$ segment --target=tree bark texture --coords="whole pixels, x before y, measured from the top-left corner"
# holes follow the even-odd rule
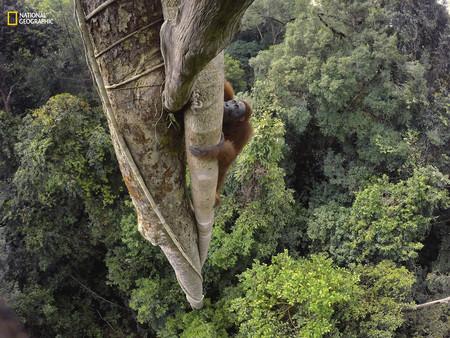
[[[199,237],[199,252],[202,267],[206,259],[212,233],[212,226],[214,222],[214,205],[217,186],[218,168],[216,160],[199,159],[191,155],[189,149],[190,145],[201,146],[210,146],[219,143],[221,135],[223,110],[223,49],[229,43],[239,27],[240,21],[246,9],[254,0],[233,1],[229,0],[162,0],[165,21],[161,28],[161,48],[165,66],[165,86],[163,96],[165,108],[171,111],[178,111],[184,107],[187,158],[191,176],[192,195]]]
[[[86,55],[104,106],[120,168],[138,215],[138,227],[143,236],[153,244],[160,246],[174,269],[180,285],[193,308],[201,308],[203,299],[201,268],[206,259],[211,236],[214,217],[213,208],[218,175],[217,161],[194,158],[189,152],[187,157],[191,172],[193,201],[196,223],[187,202],[184,178],[185,169],[182,131],[169,127],[167,115],[163,110],[162,92],[166,108],[170,111],[177,111],[185,107],[186,147],[218,144],[220,140],[223,108],[223,54],[219,54],[237,30],[244,11],[253,0],[234,1],[228,0],[161,0],[116,0],[75,0],[77,17],[86,50]],[[163,7],[166,20],[163,25]]]
[[[207,160],[198,158],[190,154],[189,147],[193,145],[209,145],[219,143],[222,131],[224,79],[223,62],[223,52],[216,56],[200,73],[194,87],[192,101],[184,115],[187,159],[190,171],[192,197],[199,237],[198,242],[200,259],[202,267],[206,260],[212,233],[212,228],[214,221],[214,208],[218,176],[218,167],[217,160]]]
[[[161,47],[164,60],[166,77],[163,97],[165,108],[171,111],[179,111],[190,99],[193,86],[198,75],[203,68],[228,45],[234,35],[238,30],[242,16],[253,0],[182,0],[163,0],[171,10],[165,10],[167,14],[172,16],[171,20],[166,20],[161,29]]]
[[[218,175],[217,161],[201,159],[192,156],[188,148],[192,145],[206,145],[217,144],[220,140],[222,127],[223,105],[223,88],[224,78],[223,53],[219,49],[219,54],[202,69],[196,76],[196,80],[193,85],[193,93],[190,101],[183,109],[185,129],[186,153],[191,179],[192,200],[196,218],[199,239],[198,243],[200,259],[202,267],[206,259],[212,233],[212,228],[214,221],[214,206]],[[182,9],[187,7],[182,7],[179,0],[162,0],[165,25],[173,26],[179,21],[179,17],[183,15]],[[161,34],[161,40],[165,39],[167,35]],[[196,29],[206,29],[203,27],[196,27]],[[170,50],[175,50],[173,45]],[[224,46],[217,46],[223,49]]]
[[[89,64],[99,91],[106,114],[115,150],[122,174],[137,212],[139,232],[154,245],[159,245],[167,257],[175,272],[180,285],[193,308],[201,308],[203,299],[202,288],[201,266],[198,248],[197,228],[185,194],[185,157],[182,131],[169,126],[167,115],[163,111],[161,95],[164,82],[164,69],[159,40],[160,26],[164,22],[160,0],[107,0],[75,0],[78,23],[82,34]]]

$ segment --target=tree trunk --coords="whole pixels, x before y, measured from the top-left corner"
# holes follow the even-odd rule
[[[218,169],[217,160],[207,160],[197,158],[190,153],[189,149],[190,145],[207,145],[220,143],[222,131],[224,80],[224,64],[223,53],[221,53],[200,73],[194,87],[192,103],[185,113],[185,134],[187,158],[191,177],[192,197],[199,237],[198,241],[200,259],[202,267],[206,260],[212,233],[212,228],[214,221],[214,208],[218,177]]]
[[[75,0],[78,22],[86,50],[87,57],[107,116],[113,143],[122,173],[138,215],[138,227],[143,236],[153,244],[160,246],[174,269],[180,285],[193,308],[201,308],[203,299],[201,268],[206,258],[209,245],[214,217],[213,208],[217,179],[217,160],[199,160],[188,154],[192,180],[192,191],[196,225],[185,194],[185,156],[182,130],[170,128],[168,116],[163,110],[161,93],[164,85],[164,100],[166,108],[175,112],[185,106],[186,148],[192,145],[214,145],[220,140],[223,109],[223,54],[218,55],[236,32],[243,14],[252,1],[185,0],[180,4],[179,0],[163,0],[166,21],[162,27],[163,19],[161,0],[111,0],[101,1]],[[186,105],[194,92],[190,105]]]
[[[166,77],[163,97],[166,110],[176,111],[185,107],[185,126],[187,157],[191,176],[192,195],[199,237],[199,250],[201,265],[205,262],[212,234],[212,226],[214,222],[214,206],[218,175],[217,161],[195,158],[189,151],[189,146],[208,146],[217,144],[221,137],[223,110],[223,86],[224,82],[223,55],[222,50],[230,41],[237,30],[245,10],[253,0],[234,1],[228,0],[162,0],[165,21],[161,29],[161,47],[164,60]]]
[[[7,114],[11,113],[11,105],[10,107],[11,96],[12,90],[9,91],[9,95],[6,95],[4,91],[0,90],[0,93],[3,104],[3,109]]]
[[[161,0],[171,8],[170,15],[175,16],[173,20],[167,20],[161,28],[161,45],[165,66],[166,75],[164,93],[164,106],[170,111],[179,111],[187,103],[191,96],[193,86],[198,75],[203,68],[228,45],[234,35],[238,30],[242,16],[247,8],[255,0],[182,0]]]
[[[198,308],[202,307],[202,279],[195,221],[185,195],[185,158],[182,130],[170,127],[167,115],[163,112],[161,96],[164,80],[164,68],[159,46],[159,32],[163,19],[160,1],[150,0],[93,1],[83,0],[75,0],[78,23],[83,37],[89,64],[95,80],[107,117],[114,146],[122,174],[136,209],[138,218],[138,228],[142,235],[154,245],[159,245],[175,270],[176,276],[192,307]]]

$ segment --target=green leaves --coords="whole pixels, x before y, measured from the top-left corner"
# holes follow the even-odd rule
[[[0,89],[7,90],[18,80],[22,81],[13,90],[12,113],[0,113],[0,235],[9,248],[0,259],[9,267],[1,291],[9,295],[33,336],[96,337],[152,336],[169,337],[390,337],[430,335],[445,336],[449,326],[439,318],[448,318],[448,311],[442,307],[413,314],[405,326],[405,311],[411,303],[448,295],[448,191],[450,125],[448,91],[448,14],[435,1],[413,2],[398,1],[256,0],[243,21],[244,30],[226,51],[226,75],[239,91],[251,91],[243,95],[252,103],[254,136],[229,172],[221,207],[217,211],[210,253],[205,268],[206,307],[199,311],[188,310],[171,268],[158,248],[150,246],[137,231],[135,214],[120,177],[103,114],[79,98],[66,94],[58,95],[20,120],[12,114],[25,115],[25,108],[44,102],[51,93],[64,90],[90,97],[95,96],[79,52],[81,45],[66,14],[70,2],[50,0],[35,2],[59,21],[69,23],[56,40],[60,27],[0,33],[6,53],[0,59]]]
[[[137,312],[137,320],[141,323],[145,323],[151,318],[159,318],[163,316],[168,309],[164,302],[160,302],[158,295],[160,289],[162,289],[161,281],[145,278],[147,279],[140,279],[136,281],[137,288],[132,291],[131,296],[130,303],[130,307]]]
[[[284,171],[278,166],[282,157],[284,126],[279,119],[273,118],[266,112],[257,112],[256,116],[252,118],[252,124],[254,128],[254,135],[252,140],[246,147],[238,159],[233,171],[229,175],[229,182],[226,190],[229,194],[224,200],[215,222],[209,260],[207,264],[224,269],[235,266],[239,259],[245,258],[244,263],[255,258],[267,257],[274,253],[278,240],[282,234],[284,227],[294,218],[292,192],[284,186]],[[233,224],[230,230],[229,224]]]
[[[360,277],[360,284],[363,290],[356,309],[355,310],[360,315],[359,332],[356,336],[378,337],[389,338],[397,336],[396,331],[405,321],[404,312],[409,306],[412,285],[415,281],[414,275],[404,267],[399,268],[393,263],[389,261],[382,261],[374,266],[359,266],[354,270]],[[348,322],[348,328],[351,332],[352,324]]]
[[[100,112],[89,107],[86,102],[68,94],[61,94],[50,99],[47,104],[26,116],[22,122],[15,147],[18,166],[12,181],[14,192],[8,199],[2,212],[2,224],[6,225],[7,244],[18,248],[8,258],[7,263],[10,268],[5,280],[17,283],[19,279],[17,300],[19,313],[26,318],[29,330],[36,336],[66,334],[96,336],[102,331],[96,325],[99,310],[106,318],[115,311],[94,295],[100,294],[108,298],[113,295],[107,285],[104,265],[105,245],[113,246],[117,239],[117,225],[123,210],[124,191],[108,134],[103,126],[104,120]],[[73,329],[74,322],[77,326],[79,332]],[[28,306],[20,306],[24,301]],[[113,322],[117,319],[108,318]]]
[[[438,41],[445,45],[446,38],[436,32],[448,30],[448,25],[440,21],[442,9],[432,1],[424,7],[404,4],[398,1],[383,5],[376,4],[372,1],[349,1],[342,3],[327,0],[318,2],[296,1],[292,8],[294,20],[288,24],[284,41],[261,52],[250,61],[256,76],[256,88],[261,81],[268,92],[262,94],[287,125],[288,146],[314,158],[313,164],[296,174],[306,176],[304,180],[320,180],[322,166],[323,156],[331,150],[343,155],[348,166],[376,168],[377,173],[391,175],[408,161],[412,151],[417,154],[416,159],[421,165],[434,164],[444,173],[448,156],[444,143],[447,118],[440,99],[436,101],[433,96],[442,98],[440,93],[445,92],[446,66],[438,70],[430,65],[430,57],[438,64],[442,64]],[[414,151],[407,144],[404,140],[410,132],[417,132],[420,136]],[[427,156],[431,142],[435,156]],[[293,153],[292,161],[296,161],[297,154]],[[421,31],[424,35],[411,33]],[[296,187],[300,192],[304,187]]]
[[[267,265],[256,262],[252,268],[242,274],[240,287],[244,296],[231,300],[231,310],[236,312],[239,325],[239,337],[322,337],[327,336],[364,337],[393,337],[394,332],[403,322],[401,310],[408,306],[405,302],[413,282],[411,274],[405,268],[397,268],[390,262],[385,261],[375,266],[359,266],[353,270],[334,267],[332,261],[321,255],[315,255],[308,259],[293,260],[286,251],[272,258],[272,265]]]
[[[232,83],[233,87],[236,92],[244,91],[246,89],[245,72],[241,66],[240,62],[236,59],[226,53],[224,57],[225,67],[225,78]]]
[[[386,258],[399,263],[411,262],[416,258],[418,251],[423,247],[421,243],[429,231],[433,213],[440,208],[448,207],[450,200],[446,187],[449,180],[433,167],[416,169],[413,176],[407,180],[390,184],[386,176],[357,193],[355,200],[351,208],[345,208],[332,202],[326,205],[314,209],[308,225],[308,234],[311,238],[316,248],[329,251],[339,264],[348,264],[352,262],[365,263],[375,263]]]
[[[18,119],[11,114],[0,110],[0,180],[3,181],[8,179],[14,171],[16,166],[16,162],[14,150],[14,145],[16,141],[16,135],[18,123]]]
[[[341,269],[334,269],[330,260],[322,256],[315,256],[308,260],[292,260],[286,252],[273,257],[271,265],[256,263],[251,269],[242,274],[242,288],[245,293],[245,298],[239,298],[233,301],[233,309],[237,311],[241,336],[268,337],[294,336],[309,337],[320,337],[333,331],[334,327],[332,320],[334,311],[333,307],[338,304],[348,302],[358,278]]]

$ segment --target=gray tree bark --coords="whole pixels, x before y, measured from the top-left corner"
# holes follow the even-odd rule
[[[95,12],[97,8],[101,8],[102,1],[75,0],[77,19],[83,38],[89,63],[107,116],[113,143],[122,174],[137,212],[138,220],[138,228],[142,235],[154,245],[159,245],[174,269],[179,283],[193,308],[201,308],[203,299],[201,269],[198,249],[196,224],[185,194],[185,158],[183,140],[183,131],[169,126],[167,115],[163,112],[161,96],[164,80],[164,68],[159,46],[159,33],[163,18],[160,1],[148,0],[124,0],[113,2],[100,11]]]
[[[170,14],[176,17],[171,20],[167,20],[161,28],[161,44],[162,52],[165,63],[166,77],[164,91],[164,104],[166,109],[170,111],[179,111],[189,101],[196,78],[203,68],[228,45],[239,27],[241,19],[245,11],[254,0],[182,0],[163,0],[163,3],[168,3],[171,8]],[[176,4],[178,9],[173,9]]]
[[[216,191],[218,179],[218,165],[217,160],[207,160],[192,156],[188,148],[192,145],[205,145],[216,144],[221,140],[223,109],[224,75],[223,54],[222,52],[201,71],[194,86],[192,101],[184,115],[187,160],[191,179],[191,192],[198,232],[198,243],[200,260],[202,267],[206,260],[212,233],[212,228],[214,221],[214,208]]]
[[[161,30],[161,48],[165,64],[165,86],[163,96],[165,108],[170,111],[176,111],[184,107],[187,159],[191,176],[192,196],[199,238],[199,252],[202,267],[205,262],[212,234],[212,228],[214,221],[214,207],[218,173],[217,161],[195,158],[189,151],[190,145],[207,146],[217,144],[220,140],[221,136],[223,109],[223,53],[219,54],[230,41],[238,29],[243,14],[253,0],[234,1],[230,0],[162,0],[165,20]]]
[[[111,0],[103,1],[74,0],[78,23],[84,42],[87,58],[107,116],[112,139],[122,174],[137,212],[138,228],[142,235],[154,245],[159,245],[172,265],[179,283],[192,307],[196,309],[201,308],[203,303],[201,267],[206,259],[214,217],[213,208],[217,179],[217,160],[206,161],[187,156],[192,179],[192,190],[195,218],[190,209],[185,190],[185,154],[183,144],[183,130],[172,127],[167,114],[163,109],[162,92],[168,109],[174,112],[185,106],[186,148],[192,145],[213,145],[220,140],[223,106],[223,54],[218,55],[229,41],[236,30],[244,11],[252,1],[184,0],[181,4],[176,0],[162,0],[164,7],[164,18],[160,0]],[[193,91],[193,98],[187,105]],[[166,21],[161,28],[165,16]]]

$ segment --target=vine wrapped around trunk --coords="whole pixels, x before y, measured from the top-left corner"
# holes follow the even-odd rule
[[[177,0],[128,0],[114,0],[100,1],[74,0],[78,23],[86,50],[86,55],[106,113],[114,147],[123,176],[137,213],[139,232],[153,244],[160,246],[175,271],[176,277],[193,309],[202,308],[203,302],[201,267],[206,259],[214,220],[213,204],[217,181],[217,161],[197,159],[188,154],[187,158],[191,170],[193,203],[195,211],[195,220],[190,208],[185,192],[185,156],[182,130],[170,127],[168,115],[163,109],[163,86],[165,107],[170,111],[177,111],[185,106],[186,146],[216,144],[220,139],[223,105],[223,54],[218,55],[229,41],[237,29],[244,11],[252,1],[185,0],[181,3]],[[166,19],[163,25],[163,6]]]
[[[176,276],[192,307],[199,309],[202,305],[202,281],[200,260],[198,250],[196,225],[185,194],[185,160],[182,130],[170,129],[166,114],[163,112],[161,96],[164,80],[164,68],[159,46],[159,32],[163,19],[160,1],[148,0],[121,0],[120,2],[108,1],[108,6],[103,6],[101,1],[75,0],[77,18],[84,42],[89,65],[93,74],[107,117],[114,147],[121,171],[137,212],[139,232],[153,244],[161,247],[175,271]]]

